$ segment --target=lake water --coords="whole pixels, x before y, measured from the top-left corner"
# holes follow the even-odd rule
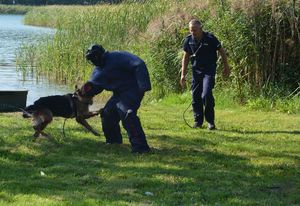
[[[45,96],[57,94],[63,94],[67,93],[72,92],[72,88],[65,85],[61,85],[50,83],[46,80],[39,80],[37,83],[35,76],[26,76],[24,79],[22,72],[18,72],[16,66],[16,57],[17,51],[23,43],[34,43],[38,39],[47,35],[50,37],[54,34],[55,30],[53,29],[38,27],[24,25],[22,22],[24,16],[18,15],[0,15],[0,90],[17,90],[24,89],[28,90],[27,105],[32,103],[40,97]]]

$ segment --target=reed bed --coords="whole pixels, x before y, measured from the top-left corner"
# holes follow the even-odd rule
[[[240,1],[232,0],[228,2],[231,9],[230,13],[234,13],[244,17],[243,22],[238,22],[245,24],[243,31],[242,36],[247,38],[245,47],[240,49],[240,54],[237,54],[238,49],[232,48],[235,52],[233,57],[235,65],[241,65],[238,70],[240,78],[245,82],[249,83],[254,92],[261,91],[261,87],[266,91],[270,91],[270,87],[276,88],[279,85],[286,89],[283,91],[287,93],[300,89],[300,61],[299,57],[300,53],[300,23],[299,19],[300,13],[300,0],[292,0],[252,1],[246,0]],[[243,52],[245,50],[248,52]]]
[[[6,5],[0,4],[0,14],[25,14],[34,8],[33,6],[16,5]]]
[[[48,73],[57,80],[67,82],[74,82],[86,80],[90,73],[91,66],[87,64],[84,58],[84,54],[89,45],[96,42],[104,45],[104,47],[110,50],[119,49],[128,49],[134,44],[139,37],[147,28],[148,23],[157,15],[163,12],[171,5],[169,1],[160,1],[160,3],[148,1],[143,4],[131,2],[125,4],[115,5],[107,5],[80,7],[76,6],[57,6],[43,7],[31,12],[26,16],[25,21],[30,24],[33,21],[37,22],[37,25],[45,25],[43,21],[48,22],[47,25],[56,27],[57,31],[53,41],[46,42],[43,46],[38,46],[43,51],[37,53],[41,54],[37,59],[37,72]]]
[[[184,38],[188,33],[187,23],[192,18],[198,18],[203,21],[205,30],[215,33],[227,51],[232,71],[230,82],[222,81],[221,74],[221,63],[217,76],[219,84],[216,89],[230,88],[235,94],[239,103],[248,103],[249,99],[265,97],[271,99],[294,98],[299,99],[300,77],[300,35],[299,31],[300,1],[296,0],[291,1],[283,0],[250,1],[224,0],[182,1],[152,0],[148,1],[129,1],[116,5],[80,6],[52,6],[40,7],[31,11],[26,15],[25,22],[31,24],[52,26],[58,29],[53,39],[38,46],[40,50],[36,55],[36,72],[44,74],[55,80],[70,83],[85,81],[89,77],[92,67],[84,60],[84,53],[89,45],[93,43],[99,43],[109,50],[128,50],[142,57],[147,62],[154,87],[153,96],[159,98],[171,92],[181,92],[178,81],[182,55],[182,43]]]

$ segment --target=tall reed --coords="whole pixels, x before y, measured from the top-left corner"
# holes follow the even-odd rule
[[[29,6],[15,5],[8,5],[0,4],[0,14],[25,14],[34,8],[33,6]]]
[[[171,5],[169,1],[147,1],[147,3],[138,3],[130,2],[125,4],[113,5],[106,5],[82,7],[73,6],[69,7],[54,6],[48,7],[43,7],[33,11],[28,14],[25,20],[30,23],[34,19],[38,18],[42,22],[45,16],[45,21],[56,27],[57,31],[52,42],[46,42],[42,48],[43,52],[39,52],[37,60],[37,68],[38,72],[48,73],[53,78],[67,82],[82,81],[88,78],[91,68],[86,62],[84,58],[84,53],[90,44],[95,43],[99,43],[109,50],[130,50],[131,47],[146,29],[149,22],[157,15],[163,12]]]
[[[53,6],[41,7],[33,10],[26,15],[25,22],[52,26],[58,29],[52,41],[44,42],[36,56],[36,72],[47,74],[52,78],[69,83],[87,80],[91,71],[91,66],[84,60],[84,52],[91,43],[99,43],[109,50],[128,50],[144,58],[149,67],[154,88],[155,95],[159,97],[171,92],[181,91],[178,83],[182,54],[182,43],[184,38],[188,33],[188,21],[192,18],[198,18],[203,21],[205,30],[215,33],[222,43],[228,54],[232,69],[231,84],[224,83],[221,78],[221,63],[218,72],[218,79],[221,83],[217,84],[217,89],[224,87],[230,87],[242,102],[246,102],[251,96],[272,95],[269,88],[282,88],[273,90],[283,96],[287,96],[300,87],[300,35],[299,30],[300,0],[276,0],[256,1],[244,0],[240,1],[234,0],[205,0],[201,1],[193,0],[150,0],[148,1],[127,1],[118,5],[78,6]]]
[[[241,1],[230,0],[230,5],[232,9],[231,13],[237,13],[245,19],[243,23],[246,25],[244,37],[248,37],[248,46],[243,48],[247,49],[247,52],[242,53],[246,58],[243,58],[245,66],[239,70],[244,79],[251,84],[255,92],[266,86],[274,84],[279,84],[291,91],[300,86],[300,29],[299,31],[300,25],[300,0],[294,0],[250,1],[245,0]]]

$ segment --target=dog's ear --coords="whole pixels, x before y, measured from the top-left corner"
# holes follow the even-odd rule
[[[77,91],[79,89],[77,83],[75,86],[75,91]]]

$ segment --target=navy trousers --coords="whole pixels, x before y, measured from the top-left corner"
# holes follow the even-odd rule
[[[143,97],[138,94],[138,93],[134,91],[130,91],[120,95],[114,94],[109,100],[106,104],[101,113],[102,127],[107,143],[113,143],[122,144],[122,136],[120,130],[120,126],[119,124],[121,120],[123,126],[126,131],[133,150],[139,150],[150,149],[147,143],[145,134],[142,128],[140,120],[137,115],[137,111],[140,106],[141,101]]]
[[[205,116],[206,121],[211,124],[214,124],[215,114],[214,108],[215,104],[213,93],[212,91],[214,87],[215,83],[215,76],[211,75],[207,75],[202,73],[201,74],[193,75],[192,90],[192,104],[194,115],[195,122],[200,123],[198,124],[203,124],[204,118]]]

